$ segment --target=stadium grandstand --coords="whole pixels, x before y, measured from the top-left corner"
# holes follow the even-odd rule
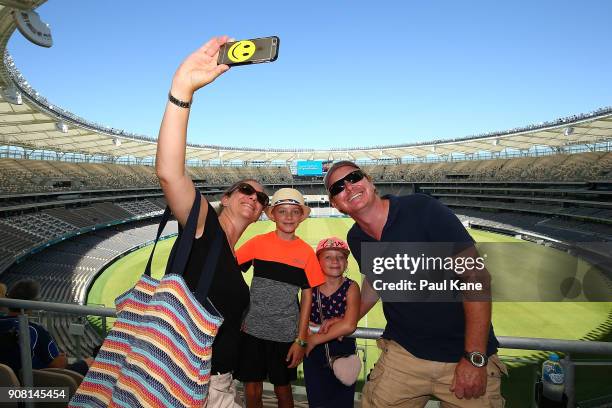
[[[324,207],[329,205],[320,175],[302,176],[297,174],[297,162],[302,161],[331,162],[346,159],[356,161],[373,177],[381,193],[403,194],[417,192],[432,195],[454,210],[467,225],[524,237],[531,240],[574,244],[612,241],[612,107],[605,107],[598,110],[504,131],[420,143],[327,149],[269,149],[189,144],[187,150],[188,173],[202,192],[217,200],[226,187],[240,179],[256,178],[271,192],[281,187],[296,187],[309,197],[309,206]],[[0,131],[0,281],[9,284],[23,277],[34,277],[41,281],[43,301],[86,304],[88,288],[104,268],[123,254],[147,244],[154,236],[155,225],[166,204],[155,173],[156,139],[91,122],[52,103],[30,85],[7,50],[8,39],[16,32],[13,9],[38,7],[45,0],[0,2]],[[65,350],[74,351],[75,345],[69,333],[70,317],[54,316],[47,323]],[[88,351],[101,342],[100,334],[88,325],[83,347]],[[586,257],[606,258],[611,255],[585,246]],[[175,223],[165,232],[170,236],[177,232]]]

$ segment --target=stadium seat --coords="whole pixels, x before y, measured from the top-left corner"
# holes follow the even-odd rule
[[[39,371],[57,373],[69,376],[70,377],[76,382],[77,386],[78,387],[82,381],[84,377],[84,376],[79,373],[76,372],[71,370],[58,368],[46,368]]]
[[[68,373],[69,370],[64,370],[60,369],[54,370],[42,369],[44,370],[32,370],[33,380],[33,387],[68,387],[70,397],[75,394],[79,384],[72,373]],[[56,408],[65,408],[67,404],[64,402],[53,402],[49,401],[44,404],[45,407]]]
[[[0,387],[11,387],[20,386],[19,380],[13,371],[9,366],[0,363]]]
[[[17,377],[13,371],[10,367],[4,364],[0,364],[0,387],[19,387],[20,383]],[[12,408],[17,408],[19,403],[10,403],[6,402],[2,404],[3,407]]]

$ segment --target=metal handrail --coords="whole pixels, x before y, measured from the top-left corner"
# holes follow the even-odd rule
[[[0,298],[0,306],[13,308],[13,309],[36,310],[40,310],[61,313],[84,315],[88,315],[112,317],[116,317],[116,312],[114,308],[88,306],[73,304],[60,303],[41,301],[35,301],[4,298]]]
[[[612,342],[534,338],[507,336],[497,336],[501,348],[548,351],[553,350],[566,353],[565,361],[566,369],[566,385],[565,392],[568,398],[568,407],[575,407],[575,374],[574,370],[575,362],[571,361],[570,354],[575,353],[606,355],[612,355]],[[32,386],[32,370],[29,349],[28,318],[24,311],[31,309],[70,314],[99,316],[106,317],[116,317],[116,310],[112,308],[87,306],[70,304],[0,298],[0,307],[7,307],[23,310],[19,316],[20,336],[20,346],[22,365],[22,386]],[[382,336],[383,330],[379,328],[368,328],[360,327],[348,337],[375,340]],[[611,363],[605,362],[606,365]]]
[[[548,351],[553,350],[566,353],[578,353],[612,355],[612,342],[555,339],[505,336],[497,336],[501,348]],[[114,308],[88,306],[38,301],[30,301],[4,298],[0,298],[0,306],[11,307],[17,309],[29,309],[42,310],[51,312],[109,317],[116,317],[116,312]],[[382,337],[383,329],[375,328],[358,327],[356,331],[348,337],[374,340]]]

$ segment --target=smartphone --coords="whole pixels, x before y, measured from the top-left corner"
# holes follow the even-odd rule
[[[225,43],[220,47],[218,59],[218,64],[225,64],[229,66],[234,66],[252,64],[267,62],[272,62],[276,60],[278,56],[279,43],[280,41],[277,36],[270,37],[251,39]]]

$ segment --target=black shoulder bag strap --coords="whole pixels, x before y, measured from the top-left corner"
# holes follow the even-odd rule
[[[145,268],[144,274],[150,277],[151,275],[151,267],[153,256],[155,252],[156,246],[158,242],[162,232],[170,218],[171,212],[170,208],[167,205],[163,214],[159,225],[154,243],[153,249],[152,250]]]
[[[179,235],[171,252],[166,270],[166,274],[171,273],[177,274],[182,276],[186,268],[195,236],[202,199],[201,195],[196,188],[194,202],[184,228],[179,227]],[[217,267],[225,234],[221,230],[220,233],[204,238],[210,240],[211,245],[202,268],[195,292],[194,293],[197,299],[206,299]],[[217,215],[211,212],[211,208],[209,208],[207,217],[214,217]]]
[[[190,255],[195,234],[197,227],[197,221],[199,216],[202,198],[198,190],[196,188],[194,202],[189,214],[186,224],[183,228],[179,225],[179,233],[176,241],[171,251],[166,268],[165,274],[174,273],[182,276],[185,270]],[[223,232],[207,238],[211,240],[211,246],[203,266],[195,294],[198,299],[206,299],[210,288],[219,259],[224,236]],[[167,206],[162,216],[158,229],[152,252],[149,257],[145,270],[146,276],[151,276],[151,266],[156,246],[163,230],[170,218],[171,212],[169,207]],[[207,216],[215,216],[215,214],[207,214]]]
[[[197,221],[199,216],[201,203],[201,196],[198,190],[195,188],[195,198],[186,222],[183,227],[179,226],[179,233],[171,252],[166,268],[165,274],[175,274],[182,275],[186,266],[191,250],[197,227]]]

